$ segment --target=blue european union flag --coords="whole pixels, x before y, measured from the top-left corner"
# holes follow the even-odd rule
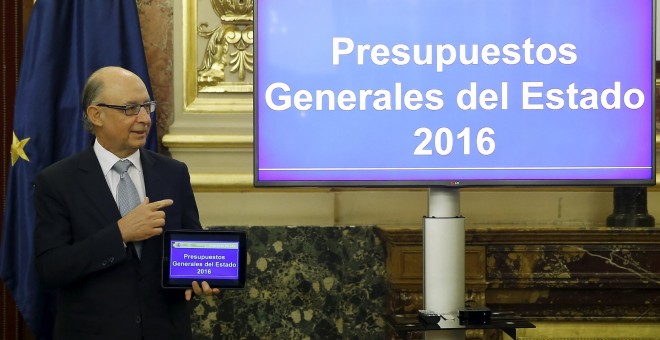
[[[33,181],[37,173],[45,167],[91,145],[94,137],[85,130],[82,123],[81,91],[88,76],[102,66],[121,66],[134,72],[142,78],[152,96],[135,0],[38,0],[34,6],[30,20],[21,63],[14,114],[14,134],[11,149],[12,161],[8,180],[0,262],[0,274],[6,286],[12,293],[21,313],[37,339],[51,339],[54,316],[52,294],[39,284],[34,266],[33,237],[36,216],[33,204]],[[154,126],[147,141],[147,147],[154,150],[157,146],[156,130]]]

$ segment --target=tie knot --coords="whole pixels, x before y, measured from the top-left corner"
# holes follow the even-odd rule
[[[125,173],[132,164],[129,160],[119,160],[121,161],[117,161],[113,166],[112,169],[122,175]]]

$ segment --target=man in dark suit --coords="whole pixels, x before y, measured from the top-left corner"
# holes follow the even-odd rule
[[[37,218],[34,243],[37,271],[44,283],[57,289],[55,339],[159,339],[188,339],[192,338],[188,302],[193,295],[210,295],[220,293],[218,288],[213,289],[204,281],[200,287],[196,282],[186,291],[162,289],[160,285],[161,279],[162,231],[170,229],[201,229],[197,208],[186,164],[144,149],[155,105],[150,98],[144,82],[134,73],[118,67],[108,67],[97,70],[88,80],[83,91],[84,124],[96,137],[93,147],[54,164],[41,172],[35,180],[35,199]],[[117,188],[124,175],[130,176],[137,207],[119,210],[118,203],[122,195]],[[112,168],[119,160],[130,160],[129,168],[123,173]]]

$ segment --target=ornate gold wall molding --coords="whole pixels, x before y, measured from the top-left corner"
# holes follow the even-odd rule
[[[176,148],[247,148],[251,149],[253,142],[253,136],[249,135],[182,135],[184,134],[176,135],[171,134],[163,137],[163,142],[167,147]]]
[[[197,29],[199,36],[208,39],[197,78],[199,91],[212,93],[219,92],[252,92],[253,52],[254,33],[253,28],[253,1],[247,0],[210,0],[214,11],[220,21],[217,27],[208,30],[209,24],[205,22],[200,23]]]
[[[248,191],[254,191],[252,186],[253,178],[252,174],[228,174],[206,173],[195,173],[191,175],[191,183],[195,191],[204,192],[210,192],[221,191],[225,192]]]
[[[253,34],[253,0],[183,0],[182,10],[183,86],[184,113],[211,113],[215,114],[230,113],[252,113]],[[215,14],[214,18],[200,18],[200,14],[208,14],[209,8]],[[198,46],[205,46],[201,51]]]

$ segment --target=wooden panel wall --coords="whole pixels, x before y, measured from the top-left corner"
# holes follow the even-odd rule
[[[652,330],[644,329],[639,323],[656,324],[660,318],[660,228],[644,228],[497,226],[466,227],[466,301],[477,306],[487,306],[495,311],[512,311],[535,322],[552,323],[561,331],[561,324],[565,323],[569,332],[578,321],[586,325],[597,323],[602,325],[593,336],[606,336],[618,327],[625,327],[631,339],[637,332],[660,331],[660,326]],[[386,313],[395,314],[414,313],[423,307],[422,285],[423,281],[422,231],[418,229],[383,229],[382,234],[387,250],[387,282]],[[467,336],[471,339],[488,339],[499,338],[495,333]]]

